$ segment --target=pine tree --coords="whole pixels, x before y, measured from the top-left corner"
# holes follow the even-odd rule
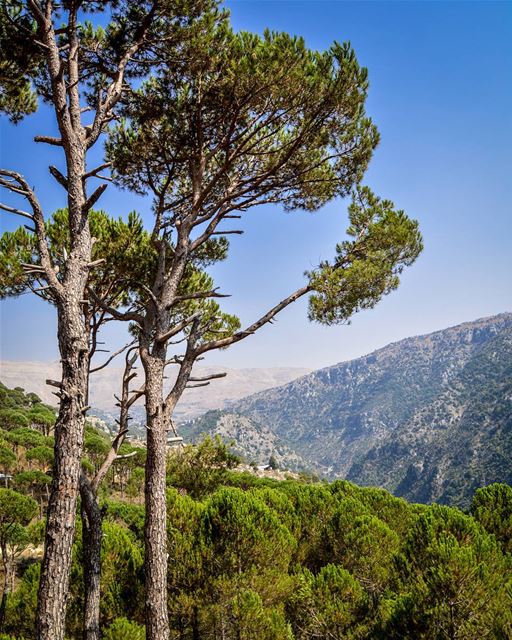
[[[512,553],[512,489],[509,485],[496,483],[486,487],[479,489],[475,492],[471,506],[471,512],[473,516],[489,533],[494,534],[497,540],[502,544],[504,551]]]
[[[388,632],[390,638],[409,638],[445,640],[468,640],[493,634],[497,619],[512,608],[506,577],[510,568],[508,560],[503,554],[494,537],[487,534],[474,520],[454,509],[435,505],[427,512],[418,518],[405,540],[402,552],[397,559],[398,574],[404,594],[398,599]]]
[[[151,233],[159,264],[150,284],[130,310],[130,317],[136,323],[146,381],[145,397],[148,432],[146,474],[146,569],[150,601],[162,602],[164,589],[165,471],[166,430],[170,429],[174,408],[189,383],[206,384],[223,374],[195,379],[191,370],[197,360],[209,351],[227,347],[252,335],[298,298],[310,294],[310,319],[329,324],[346,321],[356,310],[372,307],[398,284],[400,271],[415,260],[422,247],[417,225],[387,200],[381,200],[360,183],[379,137],[364,109],[368,86],[367,71],[359,66],[351,46],[335,44],[322,54],[308,49],[302,39],[267,31],[262,37],[247,33],[235,33],[224,18],[198,29],[193,40],[194,54],[182,64],[168,68],[146,82],[124,105],[125,120],[113,128],[106,147],[117,184],[140,193],[150,193],[154,200],[154,225]],[[307,275],[307,282],[242,331],[236,318],[223,313],[215,299],[222,296],[211,281],[198,280],[186,291],[179,287],[189,267],[201,260],[204,266],[227,257],[227,236],[242,233],[242,229],[226,229],[224,223],[241,217],[250,208],[269,203],[281,204],[286,210],[302,209],[315,211],[333,198],[353,194],[353,201],[349,209],[348,239],[338,244],[333,262],[324,262]],[[170,363],[178,367],[177,380],[169,393],[164,394],[164,373]],[[168,344],[185,339],[185,349],[169,359]]]
[[[58,136],[38,135],[34,141],[58,147],[63,151],[64,173],[53,165],[49,171],[66,193],[70,250],[62,257],[63,269],[52,260],[45,224],[45,212],[28,178],[10,169],[0,168],[0,186],[13,198],[21,197],[26,201],[28,210],[5,202],[0,205],[1,209],[31,222],[30,231],[37,241],[39,261],[27,263],[23,270],[42,281],[42,286],[57,308],[59,345],[62,368],[59,415],[55,427],[55,460],[47,523],[47,533],[39,593],[38,636],[39,640],[60,640],[64,637],[65,605],[69,576],[87,399],[89,349],[82,313],[89,273],[98,265],[91,259],[93,240],[89,225],[89,212],[106,188],[102,172],[110,166],[102,161],[96,167],[87,167],[87,154],[101,138],[106,126],[118,115],[117,108],[121,95],[135,83],[171,57],[174,62],[183,43],[204,11],[215,10],[215,2],[208,0],[161,0],[123,1],[70,0],[65,2],[7,0],[0,3],[0,108],[14,121],[33,111],[39,99],[45,99],[53,108]],[[148,629],[150,640],[167,638],[166,614],[162,607]],[[106,26],[96,28],[89,22],[82,23],[83,16],[99,12]],[[89,185],[97,180],[103,181],[93,189]]]
[[[0,605],[0,632],[3,631],[4,622],[8,596],[12,588],[14,564],[16,555],[28,544],[29,538],[25,528],[36,514],[38,510],[36,501],[31,498],[10,489],[0,489],[0,544],[4,573],[4,578],[2,598]]]

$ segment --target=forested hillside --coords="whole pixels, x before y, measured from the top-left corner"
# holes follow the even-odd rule
[[[343,477],[364,485],[377,485],[415,501],[427,502],[434,501],[467,506],[476,487],[496,481],[510,482],[512,475],[511,451],[512,407],[510,401],[512,382],[512,314],[501,315],[467,323],[428,335],[402,340],[361,358],[312,373],[281,387],[256,394],[233,404],[229,411],[212,413],[184,426],[184,432],[193,436],[206,432],[236,439],[240,450],[248,459],[263,459],[268,453],[248,444],[248,439],[238,443],[237,432],[243,419],[254,434],[263,428],[272,433],[281,462],[295,468],[305,466],[330,478]]]
[[[167,473],[168,599],[172,639],[275,640],[311,640],[315,638],[402,639],[504,639],[512,637],[512,565],[511,556],[512,488],[495,484],[476,492],[469,514],[450,507],[413,505],[380,489],[360,488],[350,482],[316,483],[307,478],[279,481],[237,471],[238,459],[219,441],[206,440],[200,446],[169,450]],[[51,469],[53,411],[41,403],[36,395],[0,386],[1,456],[9,487],[0,489],[0,543],[3,565],[3,597],[0,612],[0,639],[34,639],[35,607],[41,551],[43,521]],[[116,462],[105,481],[100,498],[103,516],[101,618],[102,637],[108,640],[143,640],[143,543],[144,509],[142,501],[144,446],[123,445],[123,454],[136,454]],[[66,637],[81,639],[84,563],[79,514],[74,549]],[[107,435],[87,426],[83,472],[92,477],[111,446]]]

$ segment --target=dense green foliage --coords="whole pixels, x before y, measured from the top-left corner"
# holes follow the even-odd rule
[[[148,80],[122,104],[125,118],[109,131],[106,147],[108,159],[113,163],[115,183],[140,194],[153,193],[157,225],[163,220],[187,246],[189,260],[213,241],[212,234],[238,233],[243,230],[219,231],[218,224],[261,204],[278,203],[290,211],[301,209],[314,212],[336,197],[352,195],[346,239],[337,244],[335,258],[308,273],[307,293],[311,292],[309,318],[327,324],[345,322],[358,310],[375,306],[382,297],[398,286],[401,272],[415,261],[423,247],[417,222],[360,184],[379,139],[377,128],[364,110],[369,85],[367,69],[360,66],[350,43],[335,43],[323,53],[308,48],[302,38],[266,30],[262,36],[245,32],[235,33],[226,16],[198,33],[192,44],[195,54],[181,64],[173,64]],[[204,232],[191,234],[192,229],[206,224]],[[169,254],[176,248],[171,244]]]
[[[230,640],[399,639],[441,640],[486,638],[501,640],[512,637],[512,525],[512,487],[496,484],[476,491],[470,515],[455,508],[409,504],[381,489],[360,488],[349,482],[320,483],[294,477],[283,481],[236,471],[237,459],[220,440],[206,440],[197,447],[171,450],[168,463],[168,603],[173,640],[218,639]],[[5,421],[2,436],[13,455],[14,486],[0,491],[0,539],[16,572],[6,605],[4,628],[8,638],[32,639],[38,583],[42,517],[45,500],[48,475],[33,466],[43,464],[27,455],[50,440],[29,417],[32,412],[52,411],[21,389],[9,390],[1,386],[1,407],[26,417],[29,427]],[[103,523],[101,623],[106,640],[143,640],[143,543],[144,509],[141,503],[140,473],[144,460],[143,449],[137,455],[116,464],[102,490]],[[80,533],[75,542],[68,620],[68,638],[80,638],[83,594]],[[88,425],[86,437],[87,462],[94,468],[108,449],[108,436]]]

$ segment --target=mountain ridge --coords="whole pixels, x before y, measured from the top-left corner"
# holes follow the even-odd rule
[[[210,409],[222,408],[227,400],[243,397],[253,392],[285,383],[308,372],[308,368],[272,367],[267,369],[251,367],[237,369],[218,366],[199,366],[194,369],[200,375],[204,376],[222,371],[228,374],[225,378],[216,381],[214,385],[196,390],[186,390],[177,410],[177,419],[189,419],[201,414]],[[60,379],[60,366],[58,361],[49,362],[37,361],[5,361],[0,361],[0,380],[9,387],[13,388],[18,386],[29,389],[37,394],[48,404],[56,405],[57,401],[50,387],[44,383],[47,378]],[[91,376],[91,405],[102,413],[116,414],[114,394],[118,394],[123,371],[121,367],[110,366]],[[141,406],[135,408],[135,413],[143,414]],[[166,383],[169,387],[172,378]]]

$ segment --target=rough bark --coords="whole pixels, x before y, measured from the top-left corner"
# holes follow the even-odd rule
[[[114,62],[115,70],[108,85],[99,84],[93,124],[85,126],[82,122],[80,83],[84,79],[80,51],[79,1],[60,3],[47,0],[43,3],[36,0],[29,0],[22,4],[37,25],[39,42],[45,56],[45,79],[49,82],[43,94],[52,102],[60,137],[41,135],[34,140],[62,148],[66,165],[65,175],[55,168],[50,168],[51,174],[67,192],[70,248],[58,278],[53,264],[46,235],[43,210],[34,192],[21,175],[9,170],[0,170],[0,185],[19,195],[23,195],[31,205],[32,214],[1,204],[5,210],[33,220],[41,265],[31,265],[30,273],[36,273],[46,280],[50,298],[57,308],[59,348],[62,366],[59,413],[55,428],[55,457],[52,483],[48,506],[46,534],[36,617],[36,640],[64,640],[65,616],[79,483],[86,406],[89,359],[86,328],[82,310],[91,259],[91,240],[88,223],[88,213],[104,191],[106,185],[100,185],[87,198],[86,179],[96,175],[102,167],[86,172],[86,153],[98,140],[122,93],[126,68],[135,53],[145,45],[146,36],[157,10],[155,1],[134,32],[134,40]],[[62,47],[59,39],[64,29],[68,42]],[[55,24],[58,20],[60,33],[56,33]],[[67,24],[60,26],[66,14]]]
[[[146,513],[144,537],[145,543],[145,600],[146,640],[169,640],[169,627],[167,601],[167,547],[166,468],[167,430],[174,407],[164,401],[164,374],[166,363],[169,321],[170,315],[169,310],[175,296],[187,262],[190,228],[183,224],[180,230],[170,272],[166,268],[167,257],[165,243],[155,240],[159,253],[158,267],[153,288],[160,296],[160,303],[146,310],[140,337],[140,356],[145,375],[145,395],[147,438],[147,452],[145,474],[145,503]],[[159,230],[156,222],[153,234],[156,239]]]
[[[90,484],[82,473],[80,481],[83,551],[84,587],[84,617],[83,640],[100,640],[100,591],[101,567],[102,519],[102,513]]]
[[[66,603],[68,591],[72,549],[74,535],[79,481],[83,446],[84,410],[86,405],[88,373],[88,347],[79,300],[83,294],[85,281],[78,278],[69,299],[58,305],[58,323],[59,343],[62,365],[61,399],[58,419],[55,428],[55,458],[53,470],[53,477],[47,514],[45,547],[38,598],[36,637],[40,640],[61,640],[64,636]]]
[[[38,640],[60,640],[64,639],[66,606],[79,484],[88,383],[89,359],[89,348],[82,309],[91,253],[91,241],[88,224],[85,187],[83,178],[86,171],[86,149],[85,134],[81,121],[78,81],[79,76],[77,26],[77,5],[73,5],[69,13],[68,35],[71,41],[66,74],[59,52],[53,21],[53,5],[48,1],[43,15],[36,3],[30,2],[30,6],[43,34],[52,93],[52,99],[65,157],[67,174],[67,200],[70,236],[70,252],[59,288],[54,285],[58,320],[58,338],[62,369],[59,413],[55,428],[55,459],[53,469],[53,478],[48,506],[44,556],[42,566],[36,617],[36,636]],[[37,233],[42,242],[44,229]]]
[[[2,560],[4,571],[4,576],[2,597],[0,603],[0,632],[2,632],[4,627],[5,617],[8,595],[10,591],[10,584],[11,566],[10,560],[8,554],[7,544],[3,543],[1,551],[2,553]]]
[[[137,375],[132,372],[138,354],[132,355],[136,348],[130,348],[126,354],[120,403],[119,430],[105,459],[93,479],[89,480],[82,471],[80,478],[84,576],[84,619],[83,636],[84,640],[100,640],[101,557],[103,512],[100,508],[97,494],[99,486],[118,457],[118,452],[128,431],[129,409],[137,399],[143,394],[143,389],[130,393],[130,381]],[[93,344],[97,343],[94,335]],[[102,366],[95,369],[101,370]],[[107,362],[112,361],[110,357]]]
[[[142,358],[145,371],[147,428],[147,446],[145,496],[146,517],[145,522],[145,580],[146,640],[169,640],[169,628],[167,602],[167,541],[166,518],[166,460],[167,428],[162,409],[164,360],[147,355]]]

